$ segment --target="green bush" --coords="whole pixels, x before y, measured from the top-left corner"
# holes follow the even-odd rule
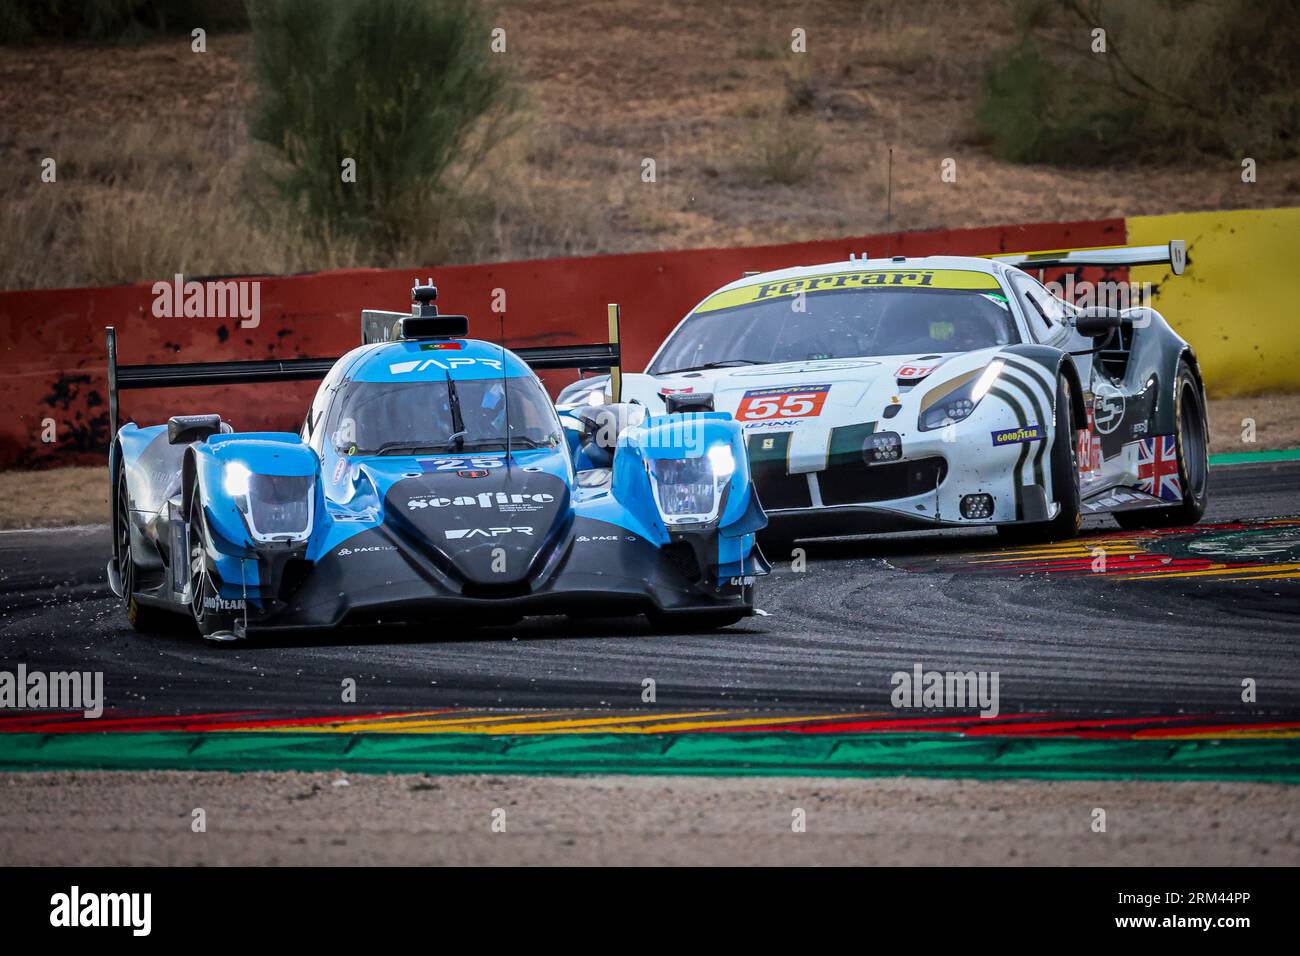
[[[366,237],[382,248],[397,245],[409,230],[434,229],[441,210],[453,204],[448,175],[454,164],[471,165],[495,143],[516,103],[515,90],[490,44],[492,24],[481,7],[470,0],[254,0],[250,3],[258,84],[252,135],[272,147],[282,161],[276,183],[322,233],[348,232]],[[355,159],[355,182],[344,182],[342,163]]]
[[[1147,0],[1141,4],[1106,0],[1020,0],[1021,35],[1015,46],[992,62],[985,76],[974,122],[997,156],[1015,161],[1086,165],[1114,163],[1117,159],[1174,158],[1196,151],[1226,156],[1289,157],[1300,151],[1300,8],[1293,0]],[[1107,52],[1092,52],[1092,30],[1105,29]]]

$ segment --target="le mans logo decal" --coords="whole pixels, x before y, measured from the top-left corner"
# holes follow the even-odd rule
[[[831,385],[773,387],[746,390],[737,409],[735,417],[737,421],[762,421],[779,418],[788,419],[814,417],[820,414]]]
[[[1032,425],[996,431],[992,432],[992,442],[995,447],[1018,443],[1037,441],[1044,437],[1040,426]]]

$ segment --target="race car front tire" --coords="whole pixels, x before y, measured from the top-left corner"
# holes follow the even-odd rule
[[[129,496],[124,472],[119,468],[116,483],[116,493],[113,513],[114,555],[121,584],[124,604],[128,621],[136,632],[152,634],[165,632],[174,628],[178,620],[177,616],[159,608],[140,603],[136,593],[137,570],[132,551],[130,528]]]
[[[235,629],[237,611],[221,608],[220,595],[212,576],[212,570],[206,548],[207,534],[200,489],[196,482],[191,499],[189,518],[189,572],[190,610],[200,635],[210,643],[228,643],[236,640]]]
[[[999,536],[1014,542],[1043,542],[1063,540],[1077,535],[1081,522],[1081,499],[1075,425],[1072,398],[1072,389],[1068,380],[1062,376],[1058,378],[1053,443],[1050,453],[1050,469],[1052,489],[1059,507],[1057,516],[1050,521],[1027,524],[998,525]]]

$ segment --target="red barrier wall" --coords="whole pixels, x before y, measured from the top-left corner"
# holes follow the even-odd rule
[[[260,279],[260,326],[240,329],[238,319],[153,317],[153,283],[94,289],[0,292],[0,468],[101,462],[109,440],[104,326],[117,326],[120,364],[337,356],[358,344],[362,308],[407,310],[412,277],[429,272],[425,269],[355,270]],[[981,254],[1124,243],[1124,220],[1113,220],[903,233],[748,248],[677,251],[438,268],[434,272],[443,311],[470,314],[472,333],[495,341],[499,336],[498,317],[490,311],[494,289],[506,290],[505,337],[508,346],[572,344],[605,340],[605,303],[621,303],[625,368],[640,371],[663,337],[700,298],[746,271],[847,260],[849,254],[868,251],[873,255]],[[123,392],[122,418],[156,424],[177,413],[218,411],[239,430],[296,428],[316,385],[310,382],[262,386],[239,386]],[[574,377],[559,371],[546,376],[553,390]],[[55,441],[43,442],[44,422],[53,419]]]

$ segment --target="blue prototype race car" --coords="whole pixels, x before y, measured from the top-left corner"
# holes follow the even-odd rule
[[[570,409],[562,421],[532,368],[590,364],[593,351],[617,368],[617,345],[519,351],[468,338],[465,316],[438,315],[432,283],[415,287],[413,313],[363,312],[363,345],[339,359],[118,367],[114,331],[109,331],[110,416],[116,429],[118,389],[324,377],[300,433],[237,433],[216,414],[177,416],[158,426],[122,425],[110,446],[114,548],[107,575],[136,629],[153,630],[182,612],[211,641],[234,641],[261,633],[397,620],[454,626],[511,622],[535,613],[587,616],[646,614],[661,629],[729,626],[754,612],[754,578],[768,570],[754,537],[767,521],[751,486],[743,433],[729,414],[688,411],[648,417],[639,405]]]

